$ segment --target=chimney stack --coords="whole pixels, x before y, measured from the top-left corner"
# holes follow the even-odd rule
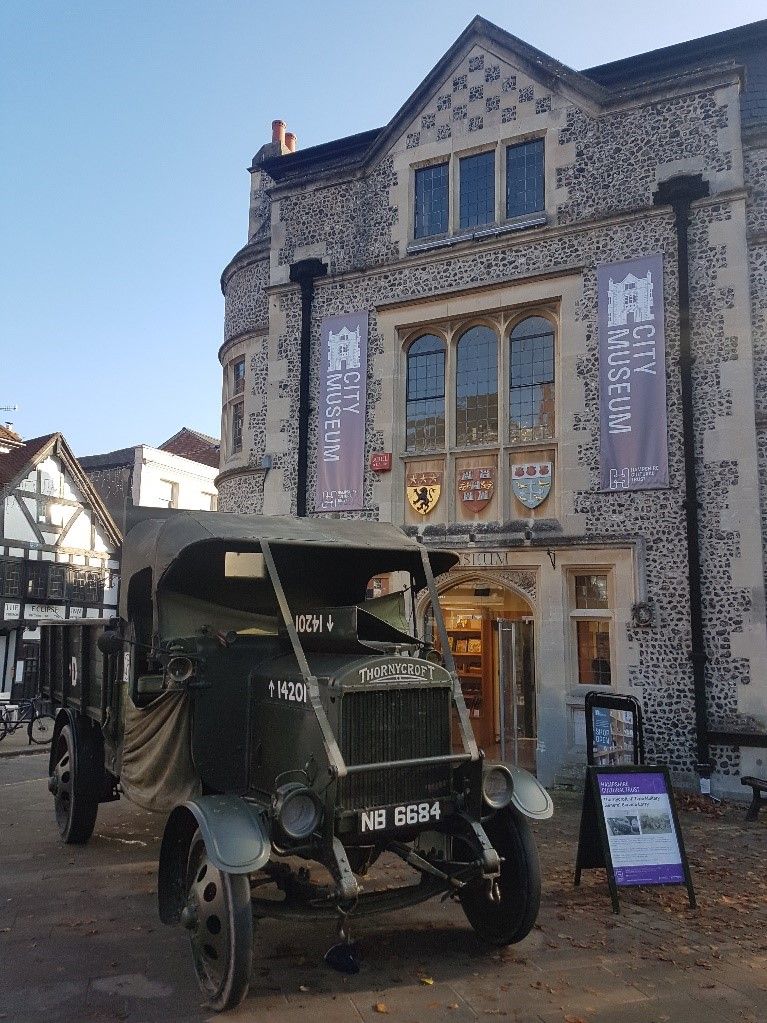
[[[295,153],[297,146],[297,139],[296,135],[292,132],[286,132],[285,137],[285,144],[286,148],[289,153]]]
[[[272,121],[272,143],[279,143],[281,147],[285,144],[285,134],[286,124],[281,120],[277,119]]]

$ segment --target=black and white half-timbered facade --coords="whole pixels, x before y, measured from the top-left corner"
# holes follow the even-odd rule
[[[16,700],[33,694],[36,688],[40,630],[39,623],[46,619],[102,617],[116,615],[119,565],[116,554],[120,541],[119,530],[61,434],[55,433],[23,442],[13,431],[4,430],[0,442],[0,700]]]

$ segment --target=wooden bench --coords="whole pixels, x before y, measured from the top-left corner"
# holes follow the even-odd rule
[[[741,784],[752,787],[753,798],[746,815],[746,821],[756,821],[762,803],[767,803],[767,798],[762,794],[767,793],[767,780],[761,779],[751,776],[746,776],[741,778]]]

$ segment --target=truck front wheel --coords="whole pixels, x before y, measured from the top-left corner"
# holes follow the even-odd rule
[[[93,752],[86,748],[87,738],[77,746],[71,725],[67,724],[59,732],[52,761],[53,767],[49,780],[49,788],[54,796],[55,815],[60,837],[66,844],[85,844],[90,838],[94,829],[98,809],[97,782],[90,775],[95,770]]]
[[[248,875],[222,872],[209,861],[202,834],[198,829],[191,843],[187,869],[187,900],[181,915],[181,923],[189,930],[195,972],[200,987],[209,1005],[218,1012],[237,1006],[245,997],[248,991],[252,962],[253,926]]]
[[[488,838],[503,861],[497,883],[498,901],[492,901],[488,896],[487,882],[478,881],[461,889],[460,900],[470,924],[481,939],[495,946],[504,946],[521,941],[531,930],[537,917],[540,904],[541,880],[539,859],[532,831],[527,820],[515,810],[509,808],[499,812],[484,825]]]

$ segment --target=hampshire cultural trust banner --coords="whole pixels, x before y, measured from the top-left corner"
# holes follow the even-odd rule
[[[315,499],[315,511],[363,510],[364,504],[363,486],[364,478],[364,462],[368,312],[364,310],[323,319],[321,327],[320,362],[320,391],[318,409],[317,473]]]
[[[623,262],[599,265],[598,270],[600,432],[600,490],[605,491],[654,489],[669,487],[668,462],[662,253]]]

